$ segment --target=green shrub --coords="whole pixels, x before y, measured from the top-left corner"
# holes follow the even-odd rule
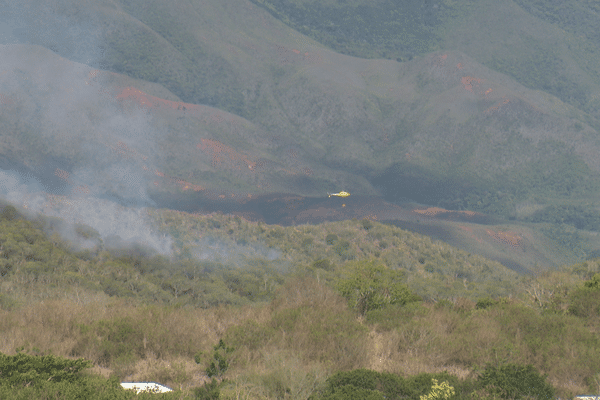
[[[367,230],[371,229],[373,227],[373,223],[368,219],[364,218],[366,219],[362,219],[361,223],[364,229]]]
[[[532,397],[541,400],[549,400],[555,398],[555,390],[546,380],[547,376],[541,376],[537,370],[531,365],[524,366],[512,364],[503,365],[498,367],[488,364],[480,375],[478,380],[489,392],[499,396],[504,399],[516,400],[527,397]]]
[[[353,259],[354,257],[354,253],[351,248],[349,242],[345,240],[339,240],[334,246],[333,248],[336,253],[343,259],[341,260],[346,260]]]
[[[91,337],[92,343],[96,340],[98,346],[98,350],[101,355],[99,361],[107,367],[117,360],[125,361],[135,356],[144,356],[143,343],[144,334],[141,327],[128,317],[123,317],[110,320],[101,320],[96,323],[93,329],[94,333],[91,328],[86,336]],[[81,327],[82,332],[90,328],[85,327]]]
[[[312,263],[313,268],[318,268],[323,269],[329,271],[333,270],[336,267],[327,259],[320,259]]]
[[[328,378],[323,388],[321,388],[308,398],[312,400],[355,399],[386,399],[391,400],[412,397],[413,393],[406,386],[403,378],[390,373],[382,373],[366,369],[356,369],[358,370],[339,372]]]
[[[2,210],[1,215],[0,213],[0,218],[10,221],[14,220],[20,217],[19,213],[14,206],[10,205],[6,205]]]
[[[220,392],[219,388],[220,384],[213,378],[211,382],[207,382],[202,386],[195,389],[194,392],[196,400],[218,400],[220,396]]]
[[[451,398],[456,394],[455,390],[453,386],[449,385],[447,381],[443,381],[440,385],[436,379],[432,379],[432,386],[431,390],[429,394],[420,396],[420,400],[436,400],[440,399],[447,400]]]
[[[220,377],[228,370],[229,364],[230,353],[232,353],[234,349],[226,346],[222,339],[218,343],[214,348],[213,359],[208,367],[206,371],[207,376],[211,378],[215,376]]]
[[[20,352],[13,356],[4,355],[0,353],[0,381],[2,385],[17,386],[23,386],[34,385],[42,381],[63,382],[61,381],[74,382],[81,378],[79,372],[91,366],[91,362],[82,359],[72,360],[62,358],[51,355],[41,356],[34,356],[25,354]]]
[[[309,400],[353,400],[357,399],[372,400],[386,400],[382,393],[376,390],[372,390],[360,388],[350,385],[346,385],[337,388],[332,392],[319,397],[310,397]]]
[[[282,228],[276,227],[277,228],[273,228],[269,233],[269,237],[277,238],[281,238],[285,236],[285,232]]]
[[[594,290],[599,290],[600,288],[600,274],[595,274],[590,280],[585,282],[583,287]]]
[[[419,298],[410,292],[408,288],[403,282],[404,276],[401,271],[388,269],[385,265],[374,262],[376,261],[360,260],[362,261],[352,262],[344,266],[345,276],[339,279],[337,285],[337,289],[343,297],[348,300],[350,307],[354,308],[362,315],[371,310],[377,309],[390,304],[405,304],[409,302],[419,300]]]
[[[476,304],[476,309],[485,309],[490,307],[496,304],[496,301],[488,297],[487,298],[479,299]]]
[[[126,390],[121,387],[117,378],[106,379],[99,376],[88,376],[75,383],[67,382],[54,383],[50,381],[43,381],[33,386],[14,388],[4,385],[0,385],[0,398],[4,400],[43,399],[55,399],[74,400],[78,399],[95,400],[122,400],[151,398],[144,395],[136,395],[134,391],[130,391]],[[170,393],[161,395],[161,399],[173,399],[177,398]]]
[[[569,305],[567,311],[570,314],[578,317],[587,319],[596,317],[596,316],[600,315],[600,291],[590,289],[586,287],[575,289],[569,296]]]
[[[338,239],[337,235],[335,234],[328,234],[325,239],[327,244],[329,245],[333,245]]]

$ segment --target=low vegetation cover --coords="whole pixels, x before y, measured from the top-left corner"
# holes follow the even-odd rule
[[[191,216],[169,211],[155,211],[158,227],[176,238],[172,260],[143,248],[107,249],[99,235],[88,227],[76,226],[77,235],[97,242],[96,247],[78,252],[51,230],[58,221],[25,218],[8,205],[0,213],[0,243],[2,274],[0,284],[1,398],[42,398],[46,392],[57,398],[132,398],[116,384],[120,381],[156,381],[181,390],[167,398],[328,398],[464,398],[561,398],[598,390],[600,342],[596,334],[600,320],[600,263],[599,259],[519,278],[497,264],[399,229],[367,220],[285,228],[254,223],[226,215]],[[225,248],[227,257],[195,260],[201,238],[210,236],[213,249]],[[334,247],[341,241],[347,242],[340,251]]]
[[[500,264],[396,227],[365,220],[343,221],[312,226],[287,227],[269,226],[226,215],[201,216],[166,210],[151,211],[150,216],[155,222],[159,231],[174,238],[173,257],[161,256],[151,249],[136,244],[126,249],[110,247],[93,228],[82,225],[74,226],[75,240],[88,242],[88,249],[80,249],[62,239],[58,233],[65,229],[62,222],[56,219],[41,217],[29,220],[22,216],[11,206],[6,206],[0,219],[0,272],[3,282],[0,304],[8,309],[22,302],[68,296],[82,302],[89,297],[102,296],[126,298],[148,304],[174,304],[207,308],[223,304],[241,305],[272,300],[277,289],[291,276],[312,276],[333,286],[344,276],[352,275],[355,264],[363,261],[382,266],[386,274],[397,274],[413,292],[425,299],[459,296],[476,300],[484,295],[501,296],[522,293],[518,275]]]
[[[537,371],[532,365],[522,366],[508,364],[498,367],[488,365],[480,375],[461,381],[446,372],[438,373],[423,373],[405,378],[391,373],[379,372],[367,369],[358,369],[335,373],[315,389],[308,399],[313,400],[355,399],[428,400],[469,399],[474,393],[484,397],[520,400],[525,397],[546,400],[553,399],[555,391]],[[36,398],[84,399],[125,399],[142,398],[183,399],[200,399],[205,400],[221,398],[221,388],[226,387],[227,381],[214,379],[192,391],[182,392],[176,391],[161,395],[149,393],[136,394],[121,387],[116,377],[106,379],[95,375],[82,373],[82,369],[89,368],[91,363],[82,359],[73,360],[50,355],[42,356],[29,355],[20,352],[10,357],[0,353],[0,393],[3,399]],[[290,388],[281,387],[275,398],[293,398]],[[438,383],[438,379],[445,379]]]
[[[133,391],[128,391],[122,388],[117,378],[113,377],[108,379],[92,374],[87,374],[83,371],[91,366],[90,362],[83,359],[74,360],[51,355],[31,355],[19,352],[11,356],[0,353],[0,398],[8,400],[17,399],[64,399],[117,400],[158,398],[152,394],[144,394],[138,395]],[[181,393],[168,393],[157,397],[164,399],[182,399]]]

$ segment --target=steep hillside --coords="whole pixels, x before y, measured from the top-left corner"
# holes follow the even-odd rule
[[[557,1],[543,2],[529,0],[461,2],[404,0],[375,2],[363,0],[339,3],[308,0],[287,1],[277,0],[252,0],[282,22],[338,52],[362,58],[381,58],[407,61],[418,55],[424,55],[440,49],[460,50],[494,70],[509,75],[525,86],[547,92],[576,107],[597,117],[600,99],[597,95],[600,83],[600,52],[598,36],[598,18],[600,10],[594,2],[577,0],[566,3]]]
[[[218,2],[108,1],[92,2],[52,1],[35,8],[32,2],[1,2],[2,20],[9,18],[15,34],[0,50],[0,159],[3,169],[21,172],[5,195],[23,205],[23,191],[43,190],[62,195],[109,199],[128,205],[163,205],[175,208],[194,203],[199,211],[221,202],[229,208],[260,195],[288,194],[316,198],[331,190],[347,190],[354,195],[381,196],[392,204],[407,200],[452,210],[467,210],[496,215],[505,219],[566,224],[592,231],[599,217],[597,197],[600,146],[594,94],[597,90],[594,42],[582,37],[593,21],[582,16],[583,5],[571,12],[587,21],[581,26],[551,16],[562,15],[555,8],[508,1],[458,5],[447,2],[405,8],[405,16],[420,15],[413,27],[419,39],[404,41],[406,54],[391,60],[353,57],[333,50],[364,57],[386,57],[376,45],[369,54],[361,53],[359,19],[351,19],[357,30],[345,25],[334,32],[348,50],[337,48],[317,33],[327,28],[326,17],[336,13],[315,14],[313,10],[335,10],[334,3],[294,2],[289,10],[277,10],[277,2],[234,0]],[[347,4],[366,16],[381,17],[390,1],[369,5],[358,1]],[[391,18],[386,20],[388,31],[377,31],[366,40],[391,46],[397,41]],[[302,4],[307,32],[323,44],[293,29],[298,23],[283,17]],[[500,20],[528,28],[503,28]],[[40,184],[26,182],[32,174]],[[325,18],[314,24],[317,14]]]

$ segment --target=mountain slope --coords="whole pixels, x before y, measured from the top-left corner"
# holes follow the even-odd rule
[[[198,204],[198,208],[220,201],[240,202],[264,194],[284,193],[316,197],[335,189],[346,189],[354,195],[381,195],[389,202],[408,200],[456,210],[472,210],[514,219],[531,219],[537,222],[567,220],[558,213],[585,209],[597,215],[599,137],[592,95],[584,105],[531,88],[555,89],[534,77],[552,76],[570,87],[587,83],[590,94],[596,92],[594,67],[581,67],[597,53],[582,58],[567,47],[573,25],[562,31],[512,2],[501,2],[492,8],[488,2],[456,8],[444,2],[448,15],[431,26],[445,32],[433,47],[407,61],[359,58],[337,53],[288,27],[263,8],[244,0],[192,3],[181,1],[123,1],[75,2],[66,0],[49,2],[37,9],[34,2],[0,3],[0,8],[25,34],[14,36],[20,44],[0,47],[0,125],[3,168],[37,176],[47,190],[60,194],[108,197],[130,205]],[[495,12],[507,21],[525,21],[531,39],[515,30],[503,32],[499,22],[491,23]],[[494,37],[476,35],[483,21]],[[509,37],[520,40],[511,54]],[[557,58],[550,70],[544,57]],[[529,75],[530,66],[542,68]]]

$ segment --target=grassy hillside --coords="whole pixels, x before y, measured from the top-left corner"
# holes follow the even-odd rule
[[[4,258],[2,262],[5,290],[2,300],[7,306],[66,295],[82,300],[106,295],[135,299],[142,301],[208,307],[224,304],[242,305],[251,302],[268,301],[289,276],[308,276],[332,284],[345,274],[345,265],[352,262],[372,260],[393,270],[404,271],[406,282],[415,293],[427,299],[462,297],[474,300],[487,296],[519,296],[523,293],[518,275],[500,264],[398,228],[366,220],[356,220],[292,227],[271,226],[226,215],[216,214],[200,216],[167,210],[149,211],[157,231],[173,237],[172,259],[159,255],[151,248],[123,243],[119,237],[102,239],[93,228],[76,224],[70,244],[60,237],[66,230],[66,226],[60,219],[41,217],[33,221],[23,220],[11,205],[4,208],[2,241]],[[53,236],[47,240],[44,231]],[[79,250],[74,253],[68,252],[70,248]]]
[[[460,399],[470,397],[474,391],[490,398],[484,383],[490,368],[532,365],[533,370],[547,375],[547,381],[561,399],[595,390],[597,385],[597,341],[600,262],[596,260],[520,278],[498,264],[402,230],[366,220],[287,228],[257,224],[223,215],[195,216],[164,210],[152,213],[160,229],[176,237],[174,258],[168,261],[143,248],[112,248],[88,227],[77,226],[77,239],[96,243],[87,250],[72,252],[74,244],[46,234],[59,229],[60,221],[43,219],[28,221],[9,205],[2,209],[2,282],[0,286],[0,351],[7,354],[52,355],[90,360],[93,373],[121,380],[156,381],[184,390],[180,396],[195,396],[211,376],[216,377],[222,397],[266,398],[323,396],[336,373],[365,368],[405,379],[410,399],[429,393],[432,378],[450,381]],[[107,391],[117,390],[99,380],[87,383]],[[409,390],[413,381],[422,383]]]
[[[331,1],[226,0],[210,2],[110,0],[90,2],[50,1],[41,7],[29,0],[18,3],[0,2],[0,10],[25,31],[22,44],[0,47],[0,168],[22,174],[0,172],[3,194],[23,208],[4,205],[0,212],[0,352],[88,359],[95,373],[114,376],[111,381],[92,379],[79,389],[109,397],[117,392],[116,380],[156,380],[184,390],[172,396],[206,398],[218,388],[224,398],[382,398],[384,381],[403,391],[393,395],[416,400],[432,391],[432,378],[452,384],[456,398],[552,398],[545,379],[561,398],[598,390],[599,263],[597,256],[600,131],[597,6],[582,0],[564,4],[526,0],[476,3],[348,0],[342,5]],[[334,189],[369,195],[492,214],[511,221],[502,225],[442,224],[409,220],[416,231],[444,233],[468,252],[407,230],[361,218],[299,226],[270,225],[220,213],[196,215],[165,209],[148,209],[120,221],[139,231],[132,218],[147,219],[152,238],[173,245],[161,255],[151,248],[103,234],[80,221],[74,225],[35,212],[59,215],[74,209],[108,230],[119,214],[102,202],[108,199],[131,205],[196,205],[198,209],[225,203],[230,209],[261,194],[285,193],[262,204],[262,211],[289,217],[274,204],[294,207],[309,196],[319,197]],[[533,377],[541,391],[497,392],[493,382],[512,372]],[[31,373],[18,388],[22,398],[70,389]],[[534,268],[537,261],[583,262],[551,271]],[[1,371],[0,393],[16,393]],[[517,266],[512,270],[478,252]],[[373,387],[352,385],[366,376]],[[46,190],[62,196],[39,195]],[[0,355],[3,368],[10,360]]]
[[[462,51],[494,70],[509,75],[525,86],[552,94],[565,102],[596,116],[599,99],[594,95],[600,83],[600,71],[597,66],[600,53],[597,43],[597,18],[600,11],[595,4],[585,1],[576,1],[569,4],[523,0],[498,2],[404,1],[385,1],[371,2],[359,0],[345,3],[305,1],[253,0],[254,4],[261,6],[282,22],[340,53],[363,58],[383,58],[404,61],[442,49],[454,49]],[[487,35],[478,34],[484,25]]]
[[[575,35],[578,19],[554,22],[555,8],[504,1],[469,4],[407,2],[398,16],[398,3],[355,1],[340,12],[333,3],[298,2],[288,3],[261,1],[259,5],[240,0],[214,3],[144,2],[95,3],[87,8],[73,4],[73,12],[49,3],[52,13],[77,25],[86,24],[99,38],[96,62],[104,69],[130,77],[98,73],[96,82],[108,93],[122,94],[123,85],[141,88],[158,99],[126,94],[127,104],[144,104],[151,117],[146,120],[146,142],[142,145],[130,141],[131,134],[117,133],[103,140],[113,147],[121,139],[148,160],[146,166],[203,188],[240,195],[281,192],[315,196],[339,186],[353,193],[380,193],[393,202],[401,198],[448,208],[477,210],[513,218],[521,202],[532,201],[563,205],[572,199],[593,198],[598,190],[598,127],[594,94],[598,89],[595,42]],[[66,139],[72,136],[85,136],[100,123],[117,114],[128,120],[134,108],[118,106],[83,89],[90,76],[67,73],[87,102],[75,102],[64,85],[46,90],[46,78],[29,69],[36,63],[13,51],[6,53],[3,93],[11,100],[2,116],[2,127],[16,153],[5,153],[14,163],[45,151],[49,160],[59,159],[73,173],[91,160],[99,164],[105,159],[101,150],[82,152],[83,143]],[[408,54],[420,48],[420,55],[410,61],[357,58],[336,53],[292,28],[313,36],[335,50],[363,57],[384,57],[383,48],[392,48]],[[93,176],[85,184],[98,186],[98,192],[118,193],[115,177]],[[57,121],[58,107],[41,107],[50,96],[64,98],[63,107],[76,109]],[[68,47],[54,47],[46,35],[28,38],[69,58]],[[142,176],[139,183],[157,196],[173,188],[155,188],[149,176]],[[137,172],[144,166],[130,158],[118,160]],[[577,1],[575,8],[593,13],[593,7]],[[52,58],[52,54],[35,52],[40,59]],[[479,26],[485,26],[489,34],[478,35]],[[200,140],[209,140],[218,147],[209,147]],[[511,21],[511,28],[505,28],[500,21]],[[61,141],[57,132],[70,132]],[[593,23],[586,16],[582,26]],[[49,149],[41,143],[57,143]],[[371,19],[383,20],[375,27]],[[340,39],[340,49],[331,44]]]

